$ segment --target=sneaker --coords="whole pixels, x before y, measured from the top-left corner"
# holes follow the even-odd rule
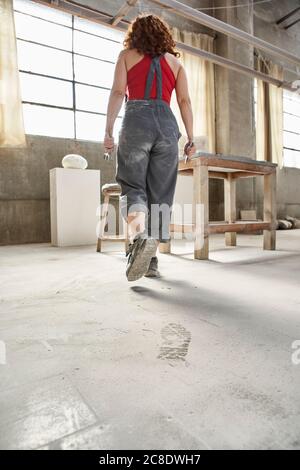
[[[150,264],[147,271],[144,276],[147,277],[152,278],[156,278],[160,277],[160,273],[158,270],[158,260],[157,256],[151,258]]]
[[[135,281],[144,276],[148,269],[150,264],[151,258],[155,255],[157,247],[157,241],[153,238],[145,238],[138,234],[135,238],[132,244],[129,245],[126,255],[128,258],[127,266],[126,270],[126,274],[128,281]]]

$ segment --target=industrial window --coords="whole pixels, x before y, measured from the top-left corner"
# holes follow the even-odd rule
[[[294,92],[291,92],[287,90],[283,90],[283,163],[285,167],[289,167],[300,168],[300,96]],[[257,82],[254,78],[254,99],[255,121],[256,123],[257,115]]]
[[[17,39],[18,59],[25,128],[25,133],[30,134],[98,141],[104,138],[107,104],[112,83],[115,63],[119,53],[123,48],[124,33],[39,4],[29,0],[14,0],[14,13]],[[124,110],[124,103],[116,120],[114,134],[117,139]]]

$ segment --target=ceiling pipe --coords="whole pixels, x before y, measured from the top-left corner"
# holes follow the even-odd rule
[[[222,57],[210,52],[199,49],[181,42],[176,42],[176,45],[179,49],[200,57],[211,62],[215,64],[235,71],[248,76],[259,79],[263,81],[282,88],[286,89],[290,91],[295,91],[295,87],[294,87],[288,82],[282,81],[273,77],[263,73],[241,64],[235,62],[229,59]]]
[[[217,65],[222,66],[231,70],[253,77],[282,88],[295,92],[295,88],[290,83],[277,79],[231,60],[210,52],[199,49],[181,42],[177,41],[176,45],[179,49],[202,58]],[[123,32],[127,31],[129,23],[124,21],[124,19],[120,20],[117,26],[113,26],[111,22],[112,16],[106,13],[86,7],[82,7],[71,0],[56,0],[58,4],[52,4],[53,8],[65,11],[71,14],[77,15],[87,19],[92,20],[91,14],[93,17],[93,21]],[[34,0],[35,2],[50,6],[48,0]]]

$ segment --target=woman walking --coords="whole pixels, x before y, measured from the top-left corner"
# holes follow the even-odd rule
[[[185,153],[189,159],[195,152],[193,141],[193,118],[186,73],[177,58],[180,54],[174,51],[175,44],[167,24],[157,16],[152,14],[138,16],[130,25],[124,43],[125,49],[120,53],[116,64],[113,84],[108,105],[104,144],[105,150],[109,153],[114,150],[113,126],[125,96],[125,112],[122,122],[117,150],[117,168],[116,179],[121,187],[121,210],[128,224],[129,247],[126,274],[129,281],[136,280],[143,276],[152,277],[159,276],[156,252],[159,243],[167,242],[170,238],[169,227],[177,176],[178,158],[178,141],[181,135],[176,119],[170,107],[171,94],[174,89],[188,138],[184,148]]]

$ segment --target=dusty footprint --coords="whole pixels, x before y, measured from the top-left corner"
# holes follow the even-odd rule
[[[188,352],[189,345],[191,340],[191,333],[185,328],[182,325],[174,323],[170,323],[161,329],[162,343],[160,348],[160,352],[158,356],[159,359],[171,359],[180,360],[184,361],[186,356]]]

